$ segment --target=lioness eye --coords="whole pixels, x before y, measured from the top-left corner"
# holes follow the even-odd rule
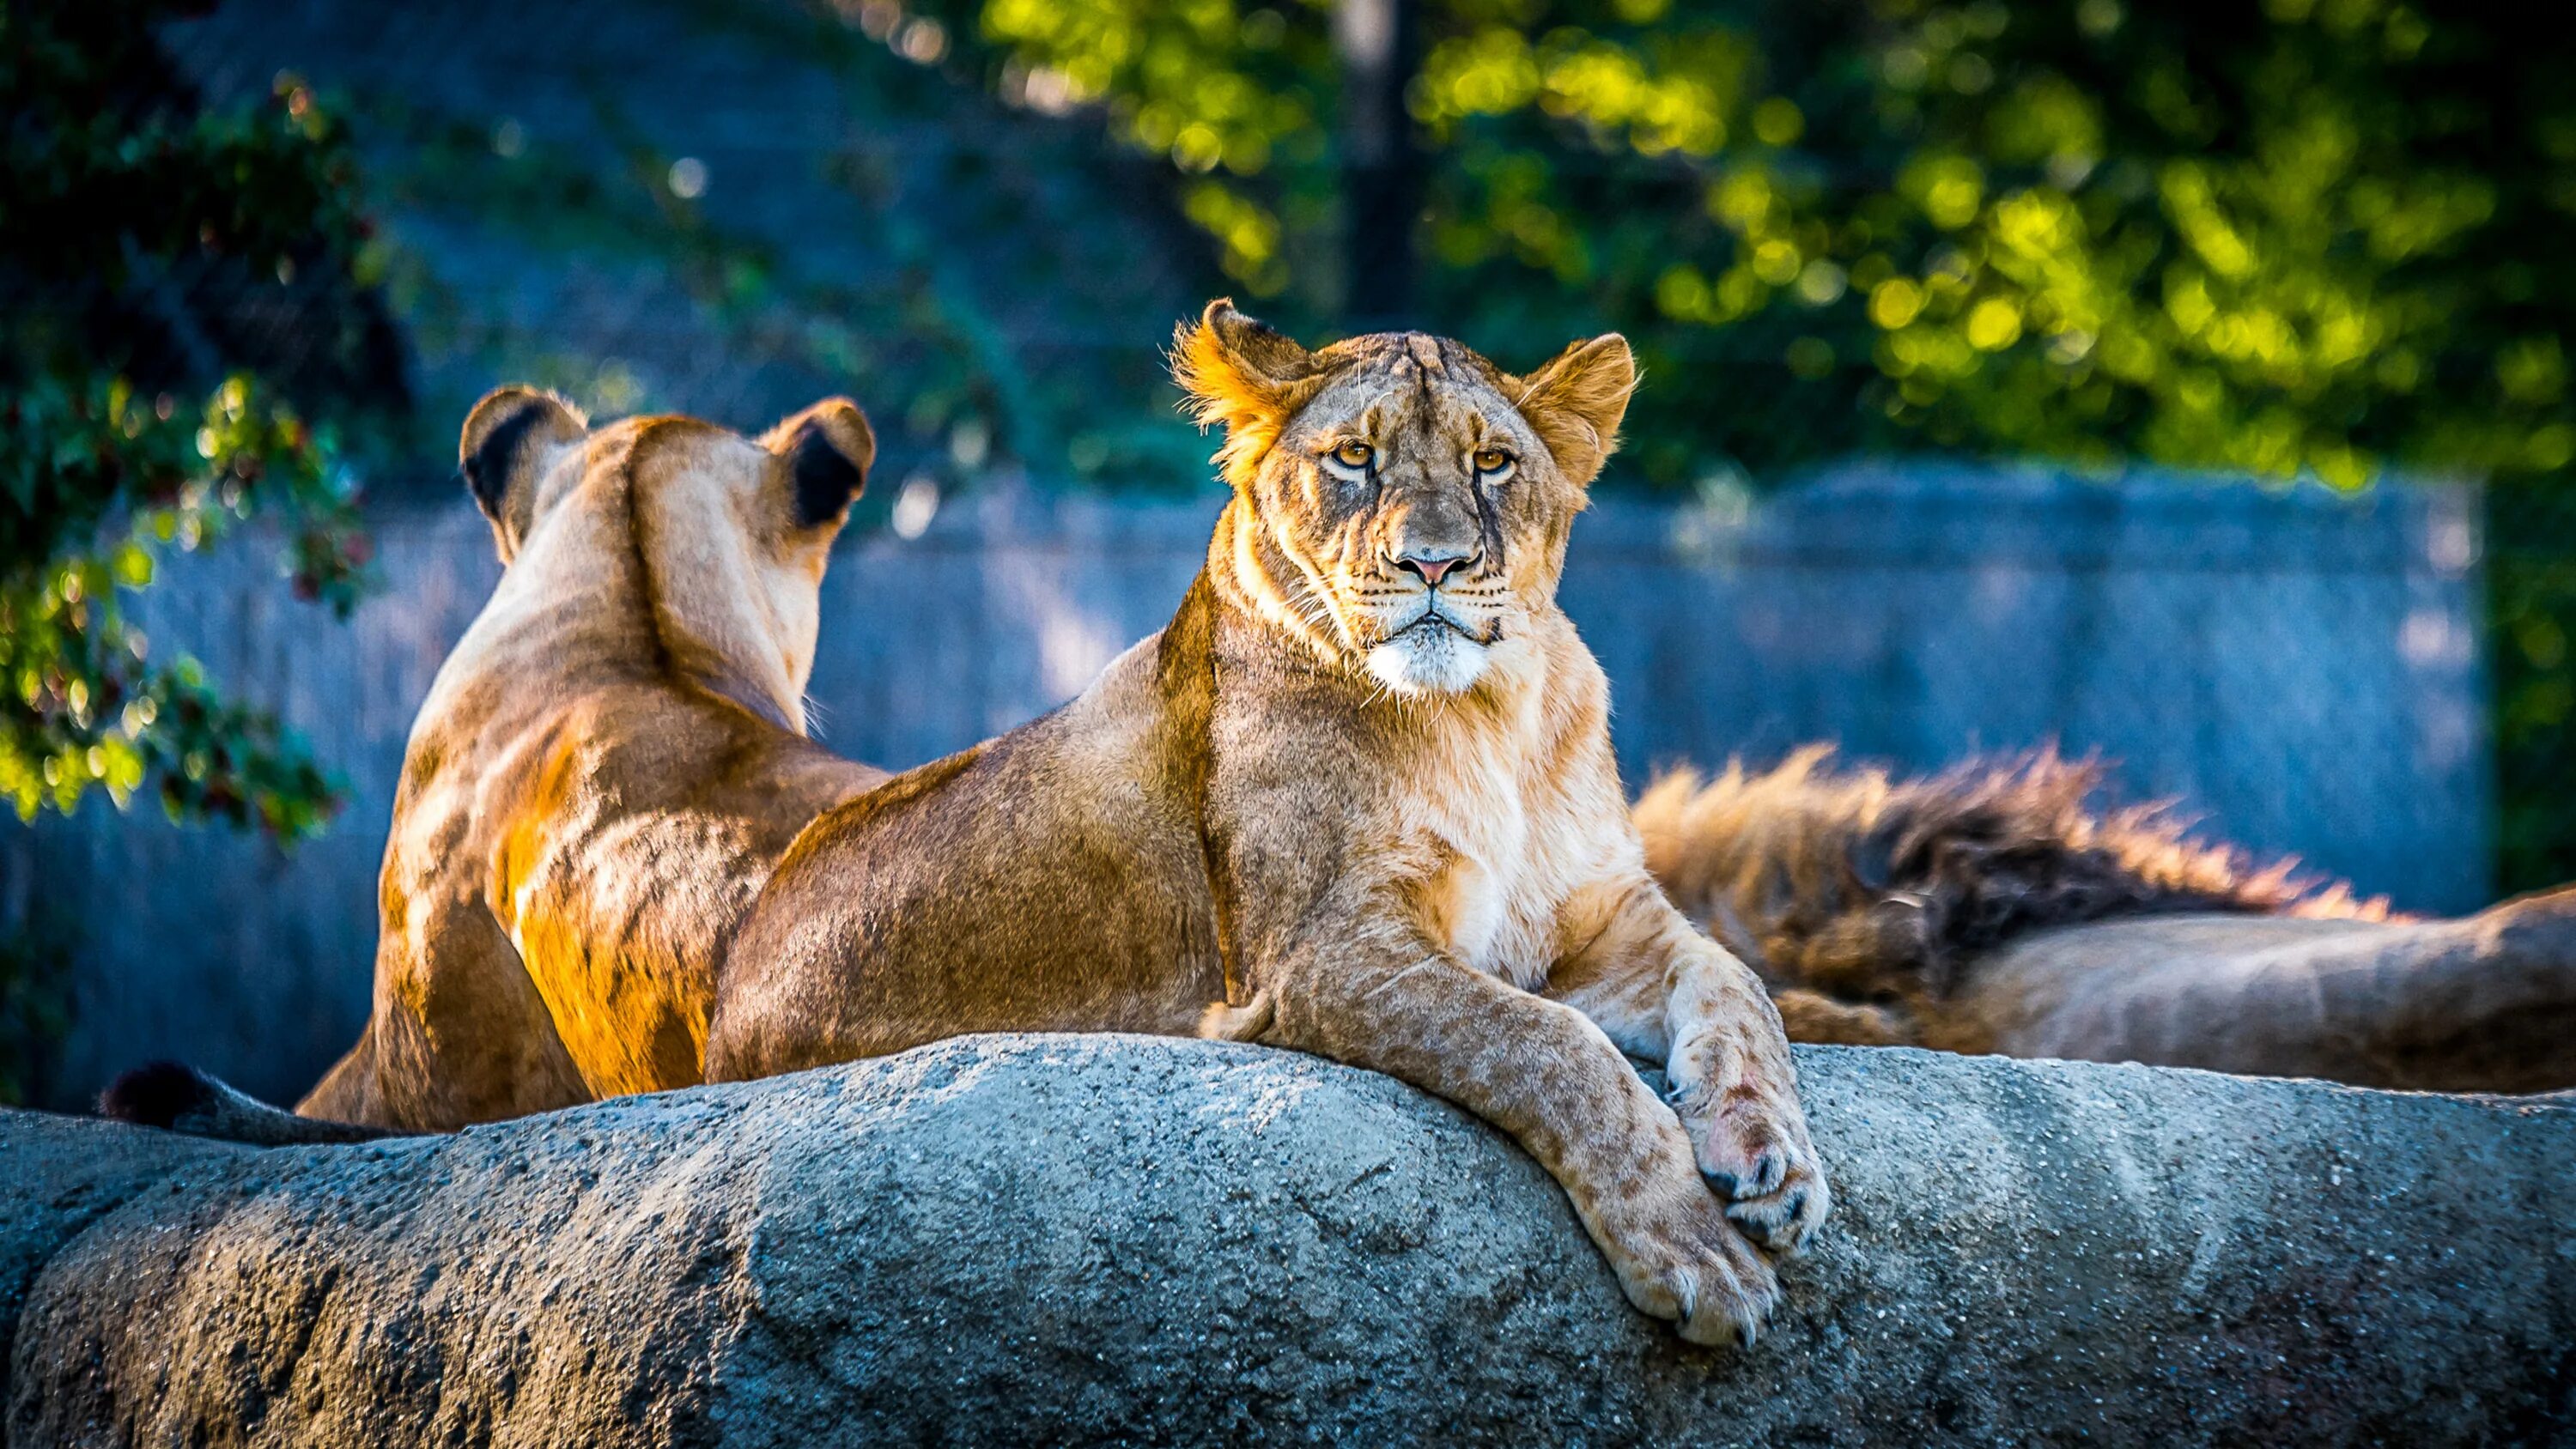
[[[1498,473],[1509,467],[1513,460],[1510,454],[1503,449],[1490,447],[1477,450],[1473,455],[1473,465],[1479,474],[1491,474]]]
[[[1374,459],[1374,449],[1367,443],[1351,439],[1338,445],[1332,455],[1340,463],[1349,468],[1366,468]]]

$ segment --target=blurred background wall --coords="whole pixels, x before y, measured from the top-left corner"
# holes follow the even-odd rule
[[[1635,338],[1648,375],[1624,453],[1577,533],[1564,599],[1613,677],[1623,768],[1770,760],[1811,739],[1909,769],[2043,744],[2106,757],[2122,798],[2175,798],[2211,832],[2426,910],[2454,911],[2573,870],[2565,620],[2576,614],[2576,514],[2550,484],[2576,444],[2526,197],[2576,196],[2576,112],[2516,91],[2526,60],[2385,0],[2213,5],[1589,3],[643,0],[419,5],[237,0],[156,28],[171,85],[208,110],[308,102],[346,123],[367,223],[353,298],[187,262],[153,279],[169,332],[211,357],[343,331],[362,340],[382,418],[363,449],[374,588],[343,625],[287,595],[275,539],[166,558],[130,618],[244,703],[274,711],[343,789],[329,830],[298,845],[86,804],[0,837],[0,993],[53,992],[39,1096],[71,1102],[137,1058],[185,1055],[271,1096],[296,1093],[353,1035],[366,1003],[376,869],[403,738],[432,671],[497,576],[486,533],[444,463],[471,399],[504,380],[556,386],[600,415],[676,409],[752,430],[834,391],[867,405],[885,449],[827,587],[816,718],[836,749],[899,767],[969,743],[1067,697],[1178,600],[1212,517],[1203,439],[1174,415],[1157,348],[1218,293],[1313,339],[1393,319],[1453,330],[1515,367],[1611,325]],[[1349,222],[1374,210],[1422,218],[1395,247]]]

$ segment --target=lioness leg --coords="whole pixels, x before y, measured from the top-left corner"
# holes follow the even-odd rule
[[[1691,1139],[1598,1027],[1580,1013],[1465,967],[1417,936],[1391,928],[1312,944],[1255,977],[1267,1012],[1257,1039],[1383,1072],[1452,1101],[1508,1132],[1559,1181],[1633,1304],[1651,1315],[1679,1322],[1683,1336],[1698,1343],[1751,1342],[1778,1297],[1777,1277],[1728,1220],[1696,1169]]]
[[[576,1069],[512,941],[477,897],[461,894],[413,902],[404,935],[380,942],[378,1002],[365,1036],[375,1082],[373,1112],[346,1120],[413,1131],[441,1131],[575,1105],[597,1097]]]
[[[1881,1005],[1844,1002],[1804,988],[1785,987],[1772,990],[1772,1001],[1780,1013],[1789,1039],[1794,1043],[1867,1046],[1917,1045],[1917,1034],[1910,1019],[1898,1010]]]
[[[295,1107],[296,1115],[333,1122],[372,1123],[386,1121],[387,1115],[377,1084],[373,1042],[373,1026],[371,1021],[351,1048]]]
[[[1576,920],[1599,919],[1599,926],[1559,963],[1547,984],[1548,994],[1586,1014],[1626,1052],[1664,1062],[1674,1107],[1693,1144],[1700,1169],[1729,1201],[1728,1216],[1763,1246],[1790,1253],[1801,1247],[1830,1209],[1829,1193],[1796,1096],[1796,1078],[1780,1016],[1755,974],[1682,917],[1651,879],[1643,877],[1594,893],[1592,912],[1570,912]]]

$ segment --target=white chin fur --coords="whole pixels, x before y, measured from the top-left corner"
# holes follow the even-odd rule
[[[1371,674],[1393,692],[1402,695],[1456,694],[1467,690],[1485,673],[1489,650],[1445,627],[1418,627],[1372,648],[1366,656],[1366,666]]]

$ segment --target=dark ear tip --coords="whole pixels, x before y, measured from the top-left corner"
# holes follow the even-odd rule
[[[459,474],[487,517],[501,520],[519,452],[529,434],[542,429],[559,438],[577,436],[587,428],[586,420],[572,406],[553,393],[523,386],[505,386],[486,394],[469,413],[459,437]]]
[[[524,385],[515,384],[498,387],[481,397],[469,411],[460,432],[459,455],[461,460],[486,447],[496,432],[515,423],[525,427],[541,417],[555,417],[576,431],[587,429],[587,420],[569,402],[553,392]]]
[[[1202,315],[1202,326],[1218,335],[1236,338],[1247,336],[1267,337],[1281,335],[1267,324],[1241,311],[1230,297],[1221,297],[1210,302]]]
[[[875,449],[873,432],[862,411],[845,399],[833,399],[808,410],[797,423],[786,450],[791,474],[791,508],[796,526],[811,529],[837,521],[863,492]]]

